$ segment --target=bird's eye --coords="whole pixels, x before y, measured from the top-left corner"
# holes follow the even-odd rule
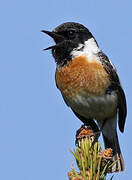
[[[75,31],[73,30],[69,30],[68,32],[68,36],[73,38],[75,35]]]

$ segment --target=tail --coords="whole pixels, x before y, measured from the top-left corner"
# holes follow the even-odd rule
[[[118,139],[116,127],[117,123],[117,118],[115,115],[113,118],[109,119],[106,120],[102,128],[102,132],[105,148],[111,148],[113,151],[113,158],[112,160],[113,162],[117,161],[114,165],[110,171],[111,173],[116,172],[124,171],[125,169],[124,162],[120,148],[119,142]]]

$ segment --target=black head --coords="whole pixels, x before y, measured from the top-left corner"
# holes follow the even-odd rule
[[[70,61],[72,57],[71,57],[70,53],[73,49],[78,47],[79,44],[84,44],[85,41],[93,37],[90,31],[84,26],[78,23],[71,22],[67,22],[67,23],[62,24],[58,26],[51,32],[43,30],[42,32],[46,33],[47,34],[54,39],[54,40],[56,44],[55,46],[52,46],[45,49],[45,50],[52,49],[52,53],[55,59],[56,63],[60,65],[60,64],[63,65],[68,61]]]

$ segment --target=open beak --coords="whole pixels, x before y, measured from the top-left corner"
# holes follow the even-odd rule
[[[57,44],[63,42],[65,40],[64,37],[53,32],[48,31],[44,30],[43,30],[40,32],[46,33],[48,35],[53,38],[56,43]],[[55,44],[54,46],[50,46],[50,47],[44,49],[44,50],[48,50],[53,48],[57,46]]]

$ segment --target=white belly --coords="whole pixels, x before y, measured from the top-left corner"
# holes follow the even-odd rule
[[[75,111],[81,115],[86,118],[92,118],[98,120],[104,120],[106,118],[112,117],[117,111],[117,94],[114,92],[110,93],[112,94],[106,94],[98,96],[89,96],[89,97],[77,95],[76,98],[68,100],[67,102],[70,107]]]

